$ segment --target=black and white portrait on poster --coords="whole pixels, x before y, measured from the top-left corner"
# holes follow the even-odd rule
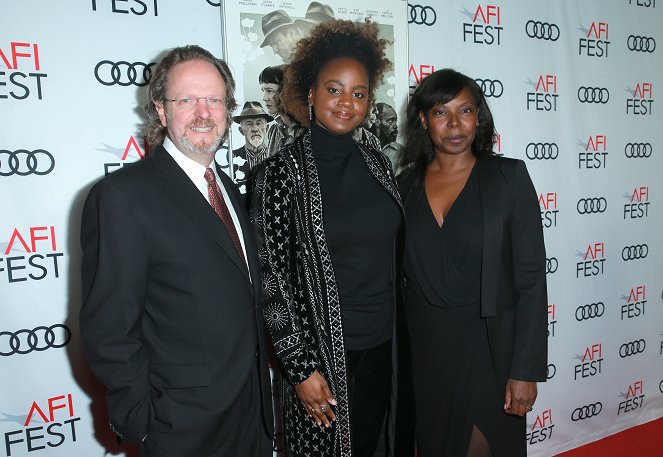
[[[359,141],[376,143],[391,160],[395,168],[401,143],[398,125],[407,100],[408,87],[407,70],[407,2],[403,0],[366,0],[359,5],[351,0],[321,2],[306,0],[281,1],[273,0],[240,0],[223,3],[224,53],[233,70],[237,83],[236,96],[241,112],[235,113],[231,136],[231,175],[245,194],[250,188],[251,176],[255,167],[297,136],[300,127],[281,102],[280,96],[285,68],[290,62],[299,40],[308,35],[315,26],[328,20],[339,19],[361,22],[369,19],[379,25],[381,36],[392,42],[387,49],[387,56],[395,65],[385,75],[383,84],[377,88],[375,102],[364,122],[355,132],[355,138]]]

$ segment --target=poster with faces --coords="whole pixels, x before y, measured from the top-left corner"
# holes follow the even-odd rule
[[[386,50],[387,56],[393,63],[393,68],[385,73],[383,83],[376,90],[376,104],[368,110],[367,118],[363,126],[382,138],[385,145],[397,146],[400,137],[398,125],[403,122],[408,90],[407,0],[367,0],[359,3],[352,0],[329,0],[320,2],[307,0],[240,0],[223,4],[224,54],[233,72],[237,85],[236,94],[238,108],[235,114],[238,118],[231,126],[230,168],[232,177],[241,185],[255,164],[276,153],[275,139],[277,126],[282,130],[281,143],[287,134],[289,119],[283,116],[285,108],[280,103],[283,69],[290,63],[299,40],[308,35],[315,26],[328,20],[341,19],[361,23],[368,18],[379,25],[381,37],[391,41]],[[263,133],[261,126],[253,126],[252,131],[242,126],[242,120],[247,126],[250,117],[268,121]],[[259,148],[261,135],[265,137],[263,144],[269,151],[265,152]],[[384,128],[380,129],[380,117],[384,117]]]

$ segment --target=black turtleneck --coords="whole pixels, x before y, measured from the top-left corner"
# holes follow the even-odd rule
[[[372,175],[350,133],[345,135],[335,135],[316,125],[311,125],[311,144],[321,186],[325,234],[329,247],[340,296],[346,349],[357,350],[369,349],[389,340],[392,335],[394,299],[392,281],[392,275],[395,235],[401,223],[401,215],[397,205],[387,191]]]

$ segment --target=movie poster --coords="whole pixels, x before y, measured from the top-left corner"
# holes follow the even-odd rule
[[[359,5],[355,0],[338,0],[325,3],[306,0],[238,0],[223,3],[224,55],[232,69],[237,83],[236,97],[238,105],[231,128],[229,173],[238,184],[242,192],[246,192],[246,184],[255,166],[277,152],[280,147],[292,140],[297,127],[296,122],[288,116],[280,101],[284,67],[290,62],[298,41],[309,34],[316,25],[332,19],[342,19],[362,22],[369,18],[379,25],[381,36],[391,42],[387,49],[387,56],[394,64],[392,69],[384,74],[384,83],[376,90],[376,102],[362,127],[377,136],[384,152],[395,163],[397,159],[401,141],[398,132],[399,113],[404,112],[408,91],[407,64],[407,2],[403,0],[365,0]],[[356,132],[359,138],[362,132]]]

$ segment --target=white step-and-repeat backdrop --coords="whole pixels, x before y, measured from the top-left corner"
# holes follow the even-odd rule
[[[411,87],[434,70],[450,66],[477,79],[484,89],[497,123],[496,152],[526,161],[538,192],[548,255],[549,305],[549,377],[528,420],[528,449],[531,456],[550,456],[663,415],[663,218],[659,209],[663,166],[663,117],[655,99],[663,81],[663,49],[658,49],[663,12],[654,0],[532,2],[523,0],[484,2],[428,0],[416,3],[392,0],[365,6],[344,1],[327,1],[336,18],[371,16],[394,38],[395,73],[379,94],[394,103],[402,122],[408,82]],[[34,0],[6,1],[0,45],[0,387],[0,456],[101,456],[107,453],[137,457],[136,448],[117,446],[105,418],[103,390],[86,367],[81,351],[77,320],[80,302],[78,229],[82,202],[93,181],[148,154],[141,131],[145,84],[164,49],[194,42],[222,57],[224,46],[244,42],[253,55],[231,64],[241,85],[258,79],[250,58],[263,65],[281,64],[272,48],[253,45],[263,38],[260,28],[244,22],[245,34],[223,21],[221,0],[89,0],[81,2],[42,2]],[[282,9],[302,20],[311,2],[304,0],[235,0],[241,11]],[[232,174],[232,150],[245,140],[233,129],[233,145],[218,152],[216,160]],[[261,97],[257,86],[243,89],[245,96]],[[409,57],[405,57],[406,29],[409,33]]]

